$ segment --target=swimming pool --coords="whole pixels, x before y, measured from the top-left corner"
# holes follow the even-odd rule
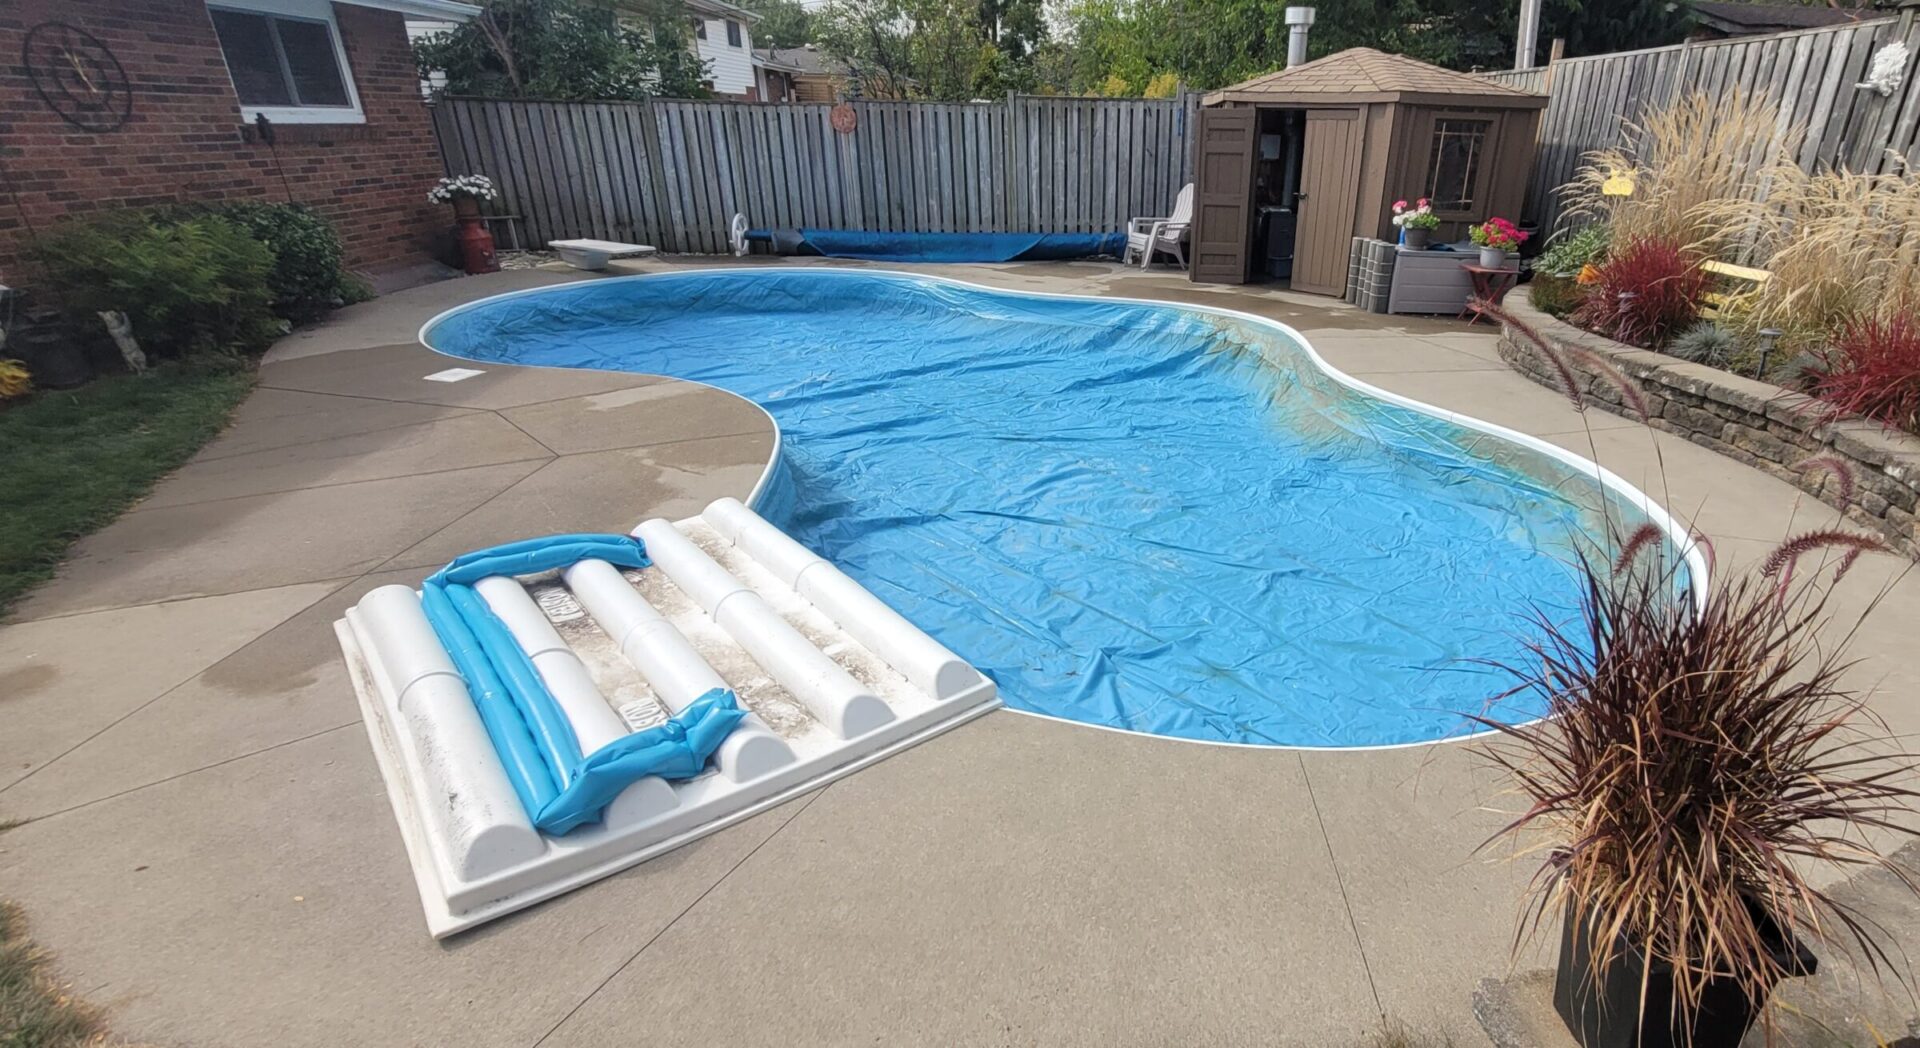
[[[1518,722],[1539,715],[1531,697],[1487,706],[1505,682],[1481,661],[1521,657],[1529,605],[1559,616],[1576,606],[1575,547],[1605,535],[1606,521],[1676,526],[1640,493],[1545,443],[1407,402],[1338,374],[1283,324],[1225,311],[1147,302],[1013,293],[911,274],[810,268],[699,271],[594,281],[483,299],[430,320],[420,337],[437,351],[480,361],[659,373],[721,386],[764,405],[782,429],[780,494],[758,508],[995,680],[1009,707],[1096,725],[1202,741],[1318,748],[1421,743],[1471,733],[1470,713]]]

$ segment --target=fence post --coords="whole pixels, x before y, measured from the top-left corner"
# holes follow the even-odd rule
[[[654,203],[653,212],[660,226],[656,231],[661,251],[678,252],[683,250],[678,231],[674,227],[666,194],[666,183],[663,165],[661,137],[654,99],[646,99],[639,102],[642,132],[645,137],[644,150],[649,188]]]

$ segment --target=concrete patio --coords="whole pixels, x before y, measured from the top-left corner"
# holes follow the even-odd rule
[[[429,938],[330,623],[375,585],[418,581],[458,552],[558,530],[611,530],[749,492],[775,445],[766,413],[728,393],[649,375],[498,367],[454,384],[422,377],[459,364],[412,341],[422,320],[462,300],[585,276],[532,270],[430,285],[353,308],[276,346],[234,425],[133,512],[79,545],[71,562],[0,628],[0,819],[30,820],[0,836],[0,895],[18,901],[77,993],[107,1008],[116,1035],[153,1045],[383,1045],[842,1044],[1359,1045],[1387,1016],[1467,1045],[1484,1044],[1469,998],[1482,977],[1504,975],[1526,866],[1475,851],[1512,805],[1466,743],[1342,754],[1215,747],[1103,732],[1002,711],[636,869],[441,944]],[[1491,332],[1452,321],[1379,317],[1308,295],[1212,287],[1102,264],[911,267],[998,286],[1215,304],[1285,320],[1337,367],[1391,390],[1591,452],[1712,536],[1724,562],[1747,563],[1792,528],[1830,523],[1835,515],[1789,486],[1713,453],[1606,413],[1584,416],[1500,362]],[[1920,592],[1903,559],[1871,556],[1844,584],[1843,613],[1892,586],[1856,642],[1857,676],[1895,732],[1920,731],[1911,645]]]

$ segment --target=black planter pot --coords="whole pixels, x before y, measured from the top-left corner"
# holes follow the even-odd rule
[[[51,325],[36,325],[22,332],[9,341],[8,351],[26,364],[34,387],[44,389],[69,389],[83,384],[93,377],[94,369],[83,346],[58,327]]]
[[[1568,906],[1554,991],[1555,1008],[1578,1043],[1588,1048],[1736,1048],[1766,1003],[1765,995],[1755,1000],[1732,978],[1717,978],[1707,984],[1689,1031],[1671,1022],[1674,987],[1673,971],[1659,962],[1646,972],[1640,952],[1630,943],[1621,942],[1610,965],[1590,973],[1596,953],[1587,921]],[[1819,962],[1798,940],[1750,903],[1775,960],[1790,977],[1815,974]],[[1646,998],[1642,1009],[1640,995],[1644,973]]]

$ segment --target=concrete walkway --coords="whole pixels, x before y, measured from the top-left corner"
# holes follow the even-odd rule
[[[749,492],[773,447],[767,416],[727,393],[644,375],[492,367],[462,383],[422,378],[459,363],[411,344],[420,321],[457,301],[576,276],[535,270],[429,286],[353,308],[276,346],[236,424],[132,513],[82,544],[72,562],[0,631],[0,817],[32,820],[0,836],[0,894],[18,900],[78,993],[108,1008],[117,1035],[160,1045],[901,1044],[1360,1045],[1383,1015],[1479,1045],[1469,997],[1481,977],[1503,975],[1524,868],[1473,852],[1511,804],[1464,744],[1344,754],[1185,745],[997,713],[812,794],[609,880],[439,945],[430,940],[329,624],[370,587],[418,580],[454,554],[494,542],[557,530],[612,529]],[[1758,472],[1610,415],[1582,416],[1499,362],[1490,333],[1449,321],[1372,317],[1308,295],[1212,288],[1101,264],[919,268],[1000,286],[1213,303],[1286,320],[1338,367],[1392,390],[1541,435],[1599,458],[1701,524],[1728,560],[1749,561],[1791,526],[1828,523],[1833,514]],[[1920,590],[1895,558],[1873,558],[1850,577],[1842,603],[1854,605],[1899,578],[1855,648],[1895,730],[1920,731],[1910,647]]]

